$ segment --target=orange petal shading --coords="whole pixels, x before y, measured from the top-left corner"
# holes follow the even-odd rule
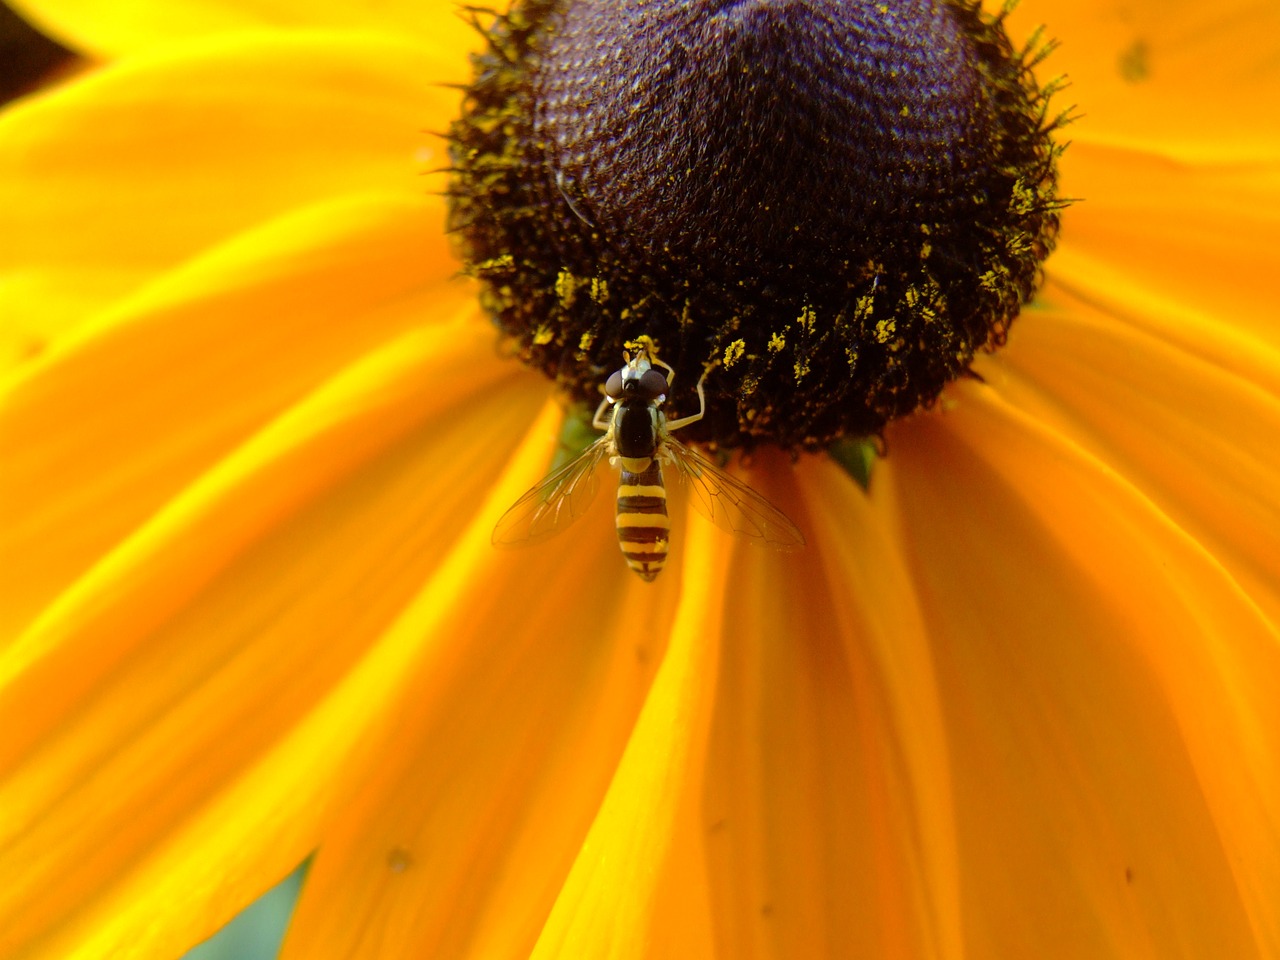
[[[3,707],[3,835],[0,839],[0,938],[7,955],[22,948],[35,957],[65,957],[77,946],[96,956],[171,954],[208,934],[318,843],[328,798],[358,768],[351,756],[375,703],[395,700],[417,646],[383,634],[476,519],[476,483],[496,475],[547,388],[534,377],[514,377],[495,392],[510,370],[493,353],[489,328],[465,323],[406,333],[334,377],[203,475],[69,590],[0,665],[7,679]],[[270,823],[281,830],[264,844],[260,831]],[[190,898],[175,910],[174,890]]]
[[[1246,164],[1200,165],[1172,161],[1157,155],[1095,146],[1087,142],[1072,145],[1063,162],[1064,192],[1084,199],[1065,211],[1061,245],[1049,264],[1049,274],[1081,298],[1109,305],[1115,314],[1207,355],[1248,357],[1261,347],[1280,352],[1280,324],[1276,324],[1275,294],[1266,280],[1280,273],[1280,133],[1267,153]],[[1269,388],[1280,388],[1280,379],[1271,379]]]
[[[681,945],[680,955],[691,958],[708,955],[704,886],[695,878],[675,891],[657,890],[657,868],[670,856],[691,856],[697,869],[697,851],[676,848],[682,834],[679,812],[695,801],[701,789],[701,760],[704,754],[713,700],[727,567],[723,535],[700,516],[688,515],[682,565],[690,573],[671,624],[667,649],[608,790],[555,902],[531,956],[535,958],[607,956],[621,958],[652,955],[650,938],[663,933]],[[693,913],[690,924],[682,916],[664,933],[654,916],[662,895],[674,897]]]
[[[1004,402],[989,388],[970,385],[956,390],[953,410],[902,423],[890,436],[891,466],[878,480],[893,483],[934,647],[945,720],[951,742],[966,944],[972,956],[1164,958],[1172,956],[1272,957],[1277,949],[1280,842],[1280,636],[1217,562],[1126,482],[1060,436]]]
[[[689,808],[690,848],[677,851],[666,864],[658,889],[677,890],[676,876],[693,874],[692,850],[705,851],[717,957],[924,957],[961,955],[958,871],[950,798],[946,736],[939,709],[932,655],[903,556],[879,511],[844,473],[829,462],[816,461],[800,469],[802,497],[780,499],[806,529],[819,532],[808,549],[786,557],[748,548],[739,550],[729,574],[714,715],[705,762],[705,792]],[[676,924],[678,904],[666,896],[657,934]]]
[[[1280,112],[1265,108],[1280,99],[1280,65],[1276,58],[1276,38],[1280,33],[1280,6],[1265,0],[1224,0],[1210,4],[1187,0],[1042,0],[1020,4],[1009,19],[1011,35],[1021,39],[1039,24],[1045,25],[1045,37],[1059,40],[1062,46],[1038,71],[1042,80],[1064,71],[1071,86],[1054,101],[1063,108],[1075,103],[1084,119],[1067,130],[1070,139],[1127,150],[1148,151],[1178,162],[1244,163],[1273,153],[1280,131]]]
[[[188,0],[178,3],[161,0],[133,0],[127,4],[109,0],[10,0],[10,5],[63,42],[86,53],[108,59],[143,52],[159,46],[218,33],[258,29],[298,30],[312,28],[352,31],[377,31],[415,39],[448,56],[474,42],[476,35],[458,13],[459,6],[449,0],[380,0],[376,3],[347,0]]]
[[[352,193],[389,192],[417,197],[439,186],[419,174],[446,164],[443,142],[423,130],[444,130],[456,107],[457,95],[438,86],[466,64],[457,51],[443,60],[409,41],[366,35],[296,34],[213,39],[113,67],[6,110],[0,120],[0,314],[16,329],[46,330],[56,315],[69,325],[216,242],[296,208]]]
[[[611,530],[612,502],[602,492],[589,516],[554,541],[521,551],[495,551],[488,540],[495,520],[547,468],[560,410],[553,405],[547,429],[531,431],[531,443],[515,452],[505,481],[496,487],[473,538],[457,547],[438,579],[405,616],[405,628],[430,639],[424,658],[398,700],[377,706],[385,725],[361,746],[360,789],[343,805],[310,873],[285,946],[284,957],[527,956],[604,794],[664,649],[681,581],[676,563],[652,586],[627,573]]]
[[[1012,404],[1056,430],[1116,471],[1213,556],[1271,617],[1280,624],[1280,550],[1276,549],[1280,522],[1280,445],[1259,439],[1280,436],[1280,354],[1256,346],[1244,359],[1258,378],[1253,381],[1158,339],[1146,330],[1120,321],[1093,305],[1051,287],[1043,306],[1027,317],[1005,350],[981,364],[984,378]],[[1258,379],[1271,383],[1272,389],[1259,388]]]
[[[5,447],[5,468],[0,473],[0,498],[7,519],[0,526],[0,556],[24,558],[9,566],[0,614],[0,631],[10,637],[92,563],[224,455],[318,383],[385,338],[415,325],[444,323],[474,311],[470,286],[450,279],[456,267],[446,258],[442,204],[398,195],[346,197],[300,211],[245,234],[170,273],[93,322],[54,353],[18,371],[5,386],[0,428]]]

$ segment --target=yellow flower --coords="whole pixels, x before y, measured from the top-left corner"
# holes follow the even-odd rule
[[[443,1],[169,4],[26,0],[27,13],[106,63],[80,79],[8,107],[0,118],[0,315],[12,364],[4,384],[0,616],[0,957],[170,957],[208,935],[315,850],[285,957],[1280,957],[1280,337],[1272,287],[1280,264],[1280,10],[1271,4],[1030,0],[1010,20],[1016,36],[1048,22],[1083,114],[1061,168],[1070,207],[1044,289],[976,380],[953,383],[939,409],[894,423],[868,494],[826,458],[758,455],[751,479],[802,526],[810,546],[794,556],[742,548],[693,516],[675,516],[678,541],[668,572],[650,586],[627,572],[610,537],[609,505],[539,552],[494,552],[489,535],[499,514],[546,469],[562,412],[547,382],[503,359],[444,238],[442,205],[418,171],[445,163],[437,131],[453,116],[473,34]]]

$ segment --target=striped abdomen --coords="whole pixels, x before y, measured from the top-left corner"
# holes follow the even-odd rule
[[[646,581],[652,581],[662,569],[667,557],[670,523],[667,513],[666,493],[658,460],[651,458],[635,458],[619,457],[620,475],[617,499],[616,524],[621,549],[630,567]]]

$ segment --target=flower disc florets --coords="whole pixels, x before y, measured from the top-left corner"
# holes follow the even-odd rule
[[[819,448],[840,437],[876,435],[889,420],[935,401],[944,384],[967,370],[977,350],[1001,345],[1009,325],[1034,290],[1057,231],[1056,158],[1044,91],[1031,78],[1032,51],[1013,52],[1000,21],[965,0],[525,0],[487,27],[488,50],[474,57],[476,76],[450,135],[454,169],[452,221],[469,271],[482,281],[484,304],[527,362],[549,374],[576,397],[594,404],[626,341],[649,334],[681,377],[672,399],[678,410],[689,409],[693,385],[709,364],[707,415],[686,436],[729,447],[767,441],[789,448]]]

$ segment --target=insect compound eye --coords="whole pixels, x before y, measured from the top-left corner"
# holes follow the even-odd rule
[[[610,375],[606,382],[605,389],[606,395],[610,398],[616,400],[620,399],[623,395],[624,391],[624,384],[621,370],[619,370]]]
[[[668,392],[668,383],[664,375],[656,369],[649,369],[641,376],[639,384],[639,392],[646,400],[655,400]]]

